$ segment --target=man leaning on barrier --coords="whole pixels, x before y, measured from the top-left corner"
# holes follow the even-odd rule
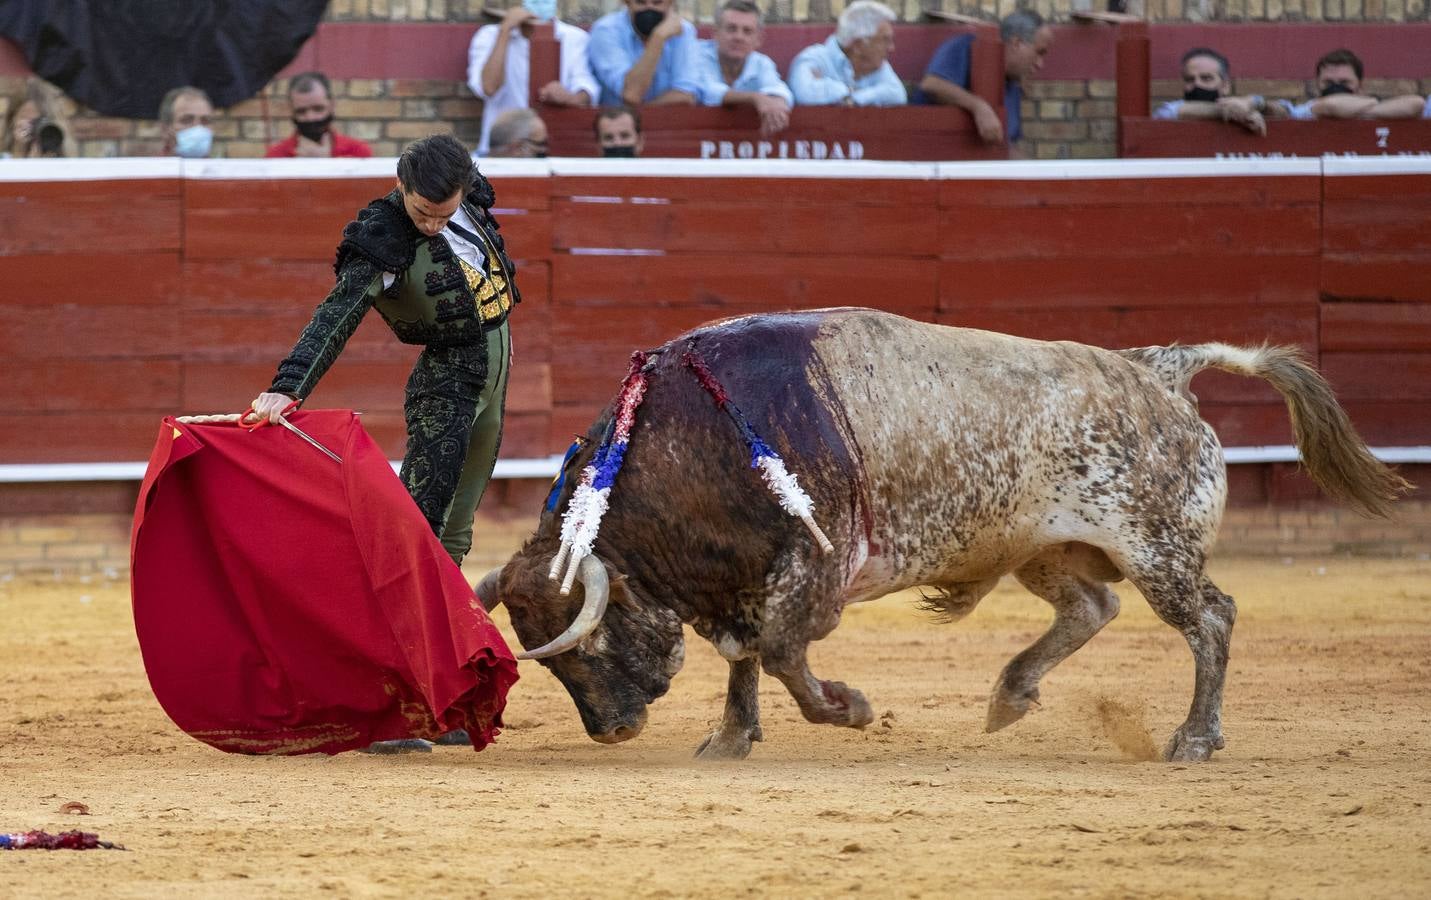
[[[997,113],[985,100],[970,91],[973,34],[962,34],[949,39],[936,50],[914,95],[913,102],[917,104],[945,104],[960,107],[971,115],[980,138],[985,144],[1000,144],[1005,142],[1004,129]],[[1007,141],[1011,146],[1021,139],[1021,109],[1024,81],[1039,72],[1053,43],[1053,33],[1038,13],[1023,9],[1007,16],[1000,22],[1000,38],[1004,47],[1005,89],[1003,104],[1008,127]]]
[[[788,86],[780,79],[777,67],[771,58],[757,51],[764,34],[760,8],[751,0],[725,0],[717,13],[714,39],[697,42],[697,66],[701,81],[701,102],[708,106],[752,106],[761,119],[761,134],[768,135],[778,133],[788,126],[793,96]]]
[[[1237,124],[1258,135],[1265,135],[1267,105],[1262,95],[1232,96],[1230,68],[1227,58],[1213,49],[1196,47],[1186,51],[1181,60],[1181,75],[1184,86],[1183,99],[1161,104],[1153,113],[1152,118],[1162,120],[1218,120]]]
[[[1315,68],[1315,85],[1318,97],[1302,104],[1295,104],[1285,100],[1278,101],[1277,112],[1297,120],[1366,118],[1375,119],[1407,119],[1420,117],[1431,113],[1431,107],[1426,98],[1413,94],[1381,99],[1364,93],[1364,64],[1352,50],[1339,49],[1330,52],[1319,59]]]
[[[892,22],[898,17],[890,7],[875,0],[856,0],[839,17],[835,33],[822,43],[805,48],[792,61],[789,73],[789,84],[798,105],[897,106],[908,103],[907,90],[887,60],[894,47]]]

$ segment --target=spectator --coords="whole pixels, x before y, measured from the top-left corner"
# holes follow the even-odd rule
[[[540,116],[529,107],[508,110],[497,117],[492,124],[490,135],[490,147],[486,157],[544,158],[548,155],[548,131]]]
[[[159,120],[163,142],[162,155],[190,158],[204,158],[209,156],[212,149],[213,133],[211,126],[214,108],[206,93],[202,89],[191,86],[182,86],[170,90],[162,99],[159,111]]]
[[[856,0],[840,15],[835,33],[824,42],[803,49],[791,63],[789,82],[796,103],[802,105],[896,106],[908,103],[905,87],[887,61],[894,44],[892,25],[897,16],[890,7],[875,0]]]
[[[467,83],[472,92],[483,101],[482,129],[478,147],[478,155],[489,154],[491,128],[498,117],[507,111],[528,107],[530,86],[530,37],[534,24],[552,20],[555,37],[560,46],[559,79],[541,86],[538,98],[545,104],[568,107],[591,107],[601,93],[588,63],[588,34],[581,29],[556,19],[556,0],[523,0],[522,4],[508,10],[500,24],[484,26],[475,33],[469,47]]]
[[[624,0],[625,6],[598,19],[592,26],[589,53],[592,69],[601,88],[601,104],[610,106],[671,105],[695,104],[702,91],[695,64],[696,34],[694,27],[679,16],[676,0]]]
[[[753,106],[761,118],[761,134],[770,135],[783,130],[788,124],[793,95],[788,87],[780,78],[774,62],[766,55],[756,52],[763,39],[762,17],[759,7],[751,0],[725,0],[716,17],[714,40],[706,40],[698,42],[697,63],[702,85],[701,100],[707,106]]]
[[[62,94],[57,88],[38,78],[31,77],[27,81],[24,100],[19,101],[0,136],[0,158],[57,158],[78,156],[78,150],[62,104]]]
[[[639,112],[632,107],[620,106],[603,108],[594,121],[594,131],[598,148],[603,157],[632,158],[641,156],[644,144]]]
[[[1384,100],[1362,93],[1363,62],[1349,49],[1337,49],[1318,59],[1315,70],[1318,98],[1297,106],[1285,100],[1278,101],[1280,112],[1295,120],[1363,118],[1387,119],[1414,118],[1423,115],[1427,107],[1426,99],[1418,95],[1404,95]]]
[[[988,144],[1005,143],[1005,131],[997,114],[985,100],[970,92],[973,34],[964,34],[949,39],[937,49],[915,94],[914,103],[937,103],[957,106],[970,113],[981,140]],[[1004,51],[1005,87],[1003,103],[1007,125],[1007,142],[1012,145],[1021,139],[1021,105],[1025,81],[1040,70],[1054,40],[1053,32],[1036,11],[1020,10],[1007,15],[1000,23],[1000,35]]]
[[[1186,52],[1181,59],[1181,74],[1184,87],[1183,100],[1163,103],[1153,113],[1153,118],[1163,120],[1220,120],[1235,123],[1259,135],[1266,135],[1264,112],[1267,107],[1262,95],[1231,96],[1230,68],[1226,58],[1214,50],[1204,47],[1195,47]]]
[[[346,136],[333,129],[334,105],[329,79],[321,72],[311,71],[294,76],[289,82],[288,94],[295,130],[293,135],[268,147],[264,156],[271,158],[311,157],[324,158],[337,157],[364,158],[373,156],[369,145],[361,140]]]

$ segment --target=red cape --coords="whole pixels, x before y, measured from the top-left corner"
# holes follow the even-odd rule
[[[189,735],[225,751],[247,753],[338,753],[388,739],[432,736],[464,727],[478,750],[497,737],[507,692],[518,676],[515,661],[457,566],[449,558],[382,453],[349,410],[295,412],[290,421],[343,459],[341,465],[284,428],[270,426],[249,432],[230,424],[185,424],[165,417],[140,491],[131,538],[132,590],[135,624],[150,684],[166,713]]]

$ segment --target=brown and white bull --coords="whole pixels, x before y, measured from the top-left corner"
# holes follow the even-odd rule
[[[1055,607],[1049,631],[1006,664],[990,699],[986,728],[992,732],[1019,720],[1037,699],[1040,678],[1106,626],[1120,606],[1108,583],[1129,578],[1161,618],[1184,635],[1195,659],[1196,681],[1190,713],[1165,746],[1169,760],[1202,760],[1224,745],[1219,712],[1236,606],[1204,573],[1227,496],[1221,445],[1188,391],[1189,378],[1207,366],[1266,379],[1286,398],[1305,466],[1324,491],[1378,516],[1408,484],[1369,454],[1326,384],[1290,347],[1242,348],[1218,344],[1109,350],[922,323],[871,310],[831,309],[730,319],[702,327],[653,351],[646,394],[592,554],[580,562],[580,587],[564,597],[549,574],[560,540],[560,515],[613,410],[608,409],[589,431],[590,444],[570,461],[559,501],[519,552],[477,588],[486,603],[505,602],[518,638],[568,689],[591,738],[612,743],[635,737],[683,661],[682,622],[713,643],[731,667],[722,724],[696,750],[702,758],[744,758],[761,735],[756,687],[761,669],[782,681],[808,721],[863,728],[874,716],[860,691],[810,673],[806,647],[834,630],[845,606],[918,585],[932,588],[929,607],[947,622],[966,616],[1006,573]],[[829,554],[776,501],[752,467],[745,442],[680,360],[693,347],[762,437],[780,453],[814,502],[815,518],[835,547]]]

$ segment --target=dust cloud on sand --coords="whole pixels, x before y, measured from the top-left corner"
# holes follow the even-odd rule
[[[222,754],[180,733],[158,708],[144,676],[124,582],[0,582],[0,831],[83,829],[128,851],[0,852],[0,898],[39,898],[586,897],[1064,896],[1315,897],[1431,896],[1431,575],[1429,563],[1324,559],[1297,563],[1220,561],[1211,576],[1240,603],[1222,722],[1228,746],[1205,764],[1129,763],[1159,748],[1187,714],[1194,676],[1187,643],[1121,585],[1122,615],[1042,681],[1039,707],[1000,733],[982,732],[989,693],[1002,666],[1046,629],[1052,611],[1010,582],[956,626],[931,625],[910,593],[850,609],[836,633],[811,648],[814,672],[859,687],[882,716],[864,731],[809,725],[774,678],[760,682],[764,740],[742,764],[701,765],[690,754],[721,715],[728,665],[692,634],[687,664],[637,740],[607,747],[588,740],[560,683],[536,663],[524,663],[509,702],[507,732],[486,752],[451,746],[423,756],[249,757]]]
[[[1161,758],[1160,750],[1146,723],[1146,709],[1143,703],[1120,700],[1107,696],[1096,696],[1088,702],[1102,734],[1129,759],[1136,761],[1153,761]]]

